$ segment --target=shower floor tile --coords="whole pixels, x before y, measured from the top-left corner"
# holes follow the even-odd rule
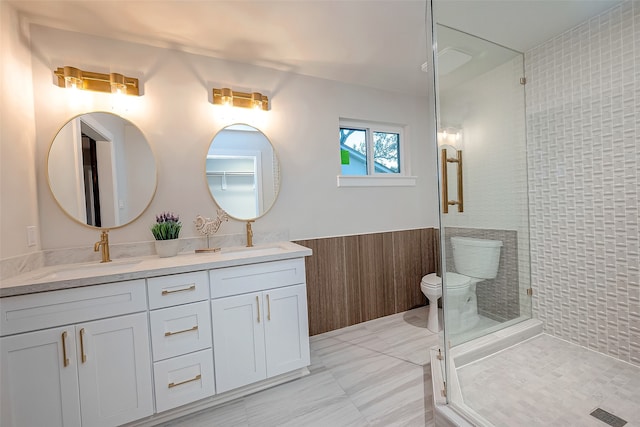
[[[635,366],[595,352],[546,334],[542,334],[490,356],[457,368],[458,379],[465,404],[497,427],[508,426],[584,426],[605,427],[608,425],[589,415],[594,409],[601,408],[627,421],[626,427],[640,427],[640,367]]]

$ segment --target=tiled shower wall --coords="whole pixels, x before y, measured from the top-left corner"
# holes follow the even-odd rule
[[[530,190],[532,265],[532,279],[534,290],[534,316],[542,320],[548,333],[640,366],[640,233],[639,229],[640,161],[640,2],[628,1],[526,53],[528,158]]]

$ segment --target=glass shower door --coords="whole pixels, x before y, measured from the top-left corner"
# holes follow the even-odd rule
[[[440,158],[442,213],[441,217],[444,276],[443,280],[444,316],[448,346],[454,346],[531,317],[528,203],[525,127],[524,66],[523,54],[463,32],[438,24],[436,28],[437,50],[438,139]]]

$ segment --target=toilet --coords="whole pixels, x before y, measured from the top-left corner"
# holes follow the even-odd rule
[[[498,240],[492,240],[464,237],[451,237],[455,268],[456,272],[447,272],[446,277],[448,314],[447,319],[449,330],[453,333],[458,333],[473,327],[480,321],[477,309],[476,284],[484,280],[497,277],[502,242]],[[437,306],[438,300],[442,295],[441,278],[432,272],[421,279],[421,290],[428,300],[430,306],[427,323],[427,328],[433,332],[439,332],[440,328]]]

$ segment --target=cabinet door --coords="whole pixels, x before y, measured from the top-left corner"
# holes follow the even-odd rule
[[[6,427],[37,426],[80,426],[80,408],[78,390],[77,365],[75,357],[74,327],[52,329],[0,338],[1,372],[0,386],[1,412],[1,426]]]
[[[266,369],[263,325],[265,320],[265,313],[261,306],[261,293],[254,293],[217,299],[212,301],[213,343],[215,366],[216,389],[219,393],[261,380],[266,378]]]
[[[306,285],[297,285],[263,292],[263,300],[266,307],[265,335],[267,370],[267,376],[271,377],[310,365],[309,339],[307,311]]]
[[[115,426],[153,414],[151,368],[151,361],[149,349],[148,324],[146,313],[129,315],[76,325],[78,369],[79,375],[82,422],[83,426]]]

